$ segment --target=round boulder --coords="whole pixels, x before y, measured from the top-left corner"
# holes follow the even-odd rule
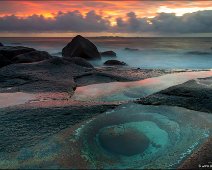
[[[101,58],[100,53],[99,53],[97,48],[92,42],[85,38],[79,35],[78,35],[72,39],[72,41],[65,46],[62,51],[62,56],[66,58],[79,57],[90,60],[93,59],[99,59]]]
[[[5,46],[1,43],[0,41],[0,46]]]

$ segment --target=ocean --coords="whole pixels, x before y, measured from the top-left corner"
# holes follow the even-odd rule
[[[175,38],[160,37],[154,38],[135,38],[113,37],[93,37],[87,39],[91,40],[95,44],[100,52],[110,50],[112,50],[117,53],[116,59],[122,61],[126,62],[130,67],[142,68],[159,69],[212,69],[212,37],[190,38],[181,38],[183,37]],[[62,48],[73,39],[69,37],[65,38],[43,38],[34,37],[30,38],[28,37],[26,38],[0,38],[0,42],[6,45],[15,46],[25,46],[32,47],[38,50],[42,50],[46,51],[55,56],[61,56]],[[91,61],[92,64],[96,66],[102,66],[105,61],[111,59],[115,59],[110,57],[102,57],[102,60]],[[132,50],[127,50],[124,48],[129,48]]]

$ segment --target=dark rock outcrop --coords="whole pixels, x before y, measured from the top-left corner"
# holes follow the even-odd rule
[[[72,41],[65,46],[62,51],[62,56],[66,58],[79,57],[90,60],[93,59],[99,59],[101,58],[100,53],[99,53],[97,48],[92,42],[85,38],[79,35],[78,35],[72,39]]]
[[[8,58],[1,54],[0,55],[0,68],[7,65],[11,64],[11,62]]]
[[[35,51],[35,49],[21,46],[3,46],[1,47],[0,48],[0,54],[1,54],[8,58],[8,60],[10,60],[14,57],[18,55],[30,52]]]
[[[208,78],[194,80],[191,80],[185,83],[175,86],[169,88],[144,98],[142,98],[135,102],[137,102],[142,104],[151,105],[166,105],[183,107],[194,110],[199,111],[212,113],[212,107],[211,103],[212,99],[212,91],[211,87],[212,83],[212,77]]]
[[[128,65],[126,63],[118,60],[108,60],[103,64],[106,65]]]
[[[5,46],[1,43],[0,41],[0,46]]]
[[[111,57],[116,57],[117,56],[115,52],[113,51],[107,51],[99,53],[102,54],[100,55],[106,57],[104,56],[108,57],[106,56]]]
[[[32,52],[21,54],[12,58],[12,63],[30,63],[39,61],[46,60],[52,58],[52,56],[48,53],[44,51],[32,51]]]
[[[68,61],[58,57],[59,58],[53,58],[48,60],[44,60],[39,62],[30,63],[30,64],[26,63],[22,64],[22,63],[8,65],[0,69],[0,92],[15,92],[19,91],[24,92],[51,92],[55,91],[60,92],[69,92],[71,95],[76,87],[76,83],[74,81],[74,77],[85,73],[91,70],[91,68],[82,67]]]
[[[72,57],[74,58],[66,59],[69,61],[77,65],[84,67],[91,68],[95,68],[91,65],[93,64],[91,64],[86,60],[82,58],[78,57]]]
[[[0,68],[10,64],[19,63],[30,63],[44,60],[52,58],[52,56],[46,52],[44,51],[36,51],[35,49],[21,46],[1,46],[0,49],[0,55],[1,61]]]

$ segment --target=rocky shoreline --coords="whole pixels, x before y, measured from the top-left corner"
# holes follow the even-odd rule
[[[76,36],[62,51],[63,57],[52,56],[45,52],[26,47],[17,46],[17,47],[4,46],[0,42],[0,57],[2,62],[0,66],[0,94],[12,94],[23,93],[36,95],[36,97],[28,100],[27,102],[17,104],[11,100],[7,100],[12,104],[0,107],[1,129],[5,129],[3,125],[8,127],[8,133],[2,131],[0,134],[5,139],[0,145],[6,151],[11,152],[23,146],[32,146],[38,141],[58,132],[63,129],[81,122],[93,117],[106,111],[114,108],[121,104],[117,102],[106,103],[73,101],[71,98],[77,87],[100,83],[119,82],[135,81],[177,72],[185,72],[191,70],[172,70],[150,69],[130,68],[120,61],[114,60],[107,61],[111,66],[93,67],[88,60],[100,59],[109,55],[115,57],[116,55],[113,51],[109,51],[100,53],[93,43],[81,36]],[[212,99],[212,77],[208,78],[193,80],[187,82],[161,91],[141,99],[134,102],[145,105],[162,105],[177,106],[203,112],[212,113],[212,107],[211,103]],[[211,148],[211,139],[201,147],[199,152],[184,162],[179,168],[185,169],[189,167],[195,168],[194,163],[203,154],[208,154],[204,150]],[[27,139],[21,139],[22,135],[26,135]],[[19,131],[13,133],[18,126]],[[11,142],[12,143],[5,143],[5,140]],[[36,132],[41,130],[42,134]],[[28,122],[33,122],[29,126]],[[208,155],[203,157],[208,159]],[[8,96],[11,98],[14,96]]]

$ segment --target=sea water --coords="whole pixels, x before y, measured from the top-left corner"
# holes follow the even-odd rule
[[[117,53],[116,59],[126,62],[129,66],[133,67],[146,68],[177,69],[207,69],[212,68],[212,51],[211,47],[212,42],[212,38],[208,37],[208,38],[167,38],[162,37],[154,38],[133,38],[111,37],[99,37],[95,38],[89,38],[97,47],[100,52],[110,50],[112,50]],[[37,49],[46,51],[55,56],[62,56],[61,52],[63,47],[69,42],[70,42],[72,38],[38,38],[34,37],[32,38],[0,38],[0,42],[6,45],[16,46],[18,45],[32,47]],[[111,57],[102,57],[101,60],[92,61],[92,64],[96,66],[102,66],[105,61],[109,59],[115,59]],[[127,50],[124,48],[129,48],[134,50]]]

